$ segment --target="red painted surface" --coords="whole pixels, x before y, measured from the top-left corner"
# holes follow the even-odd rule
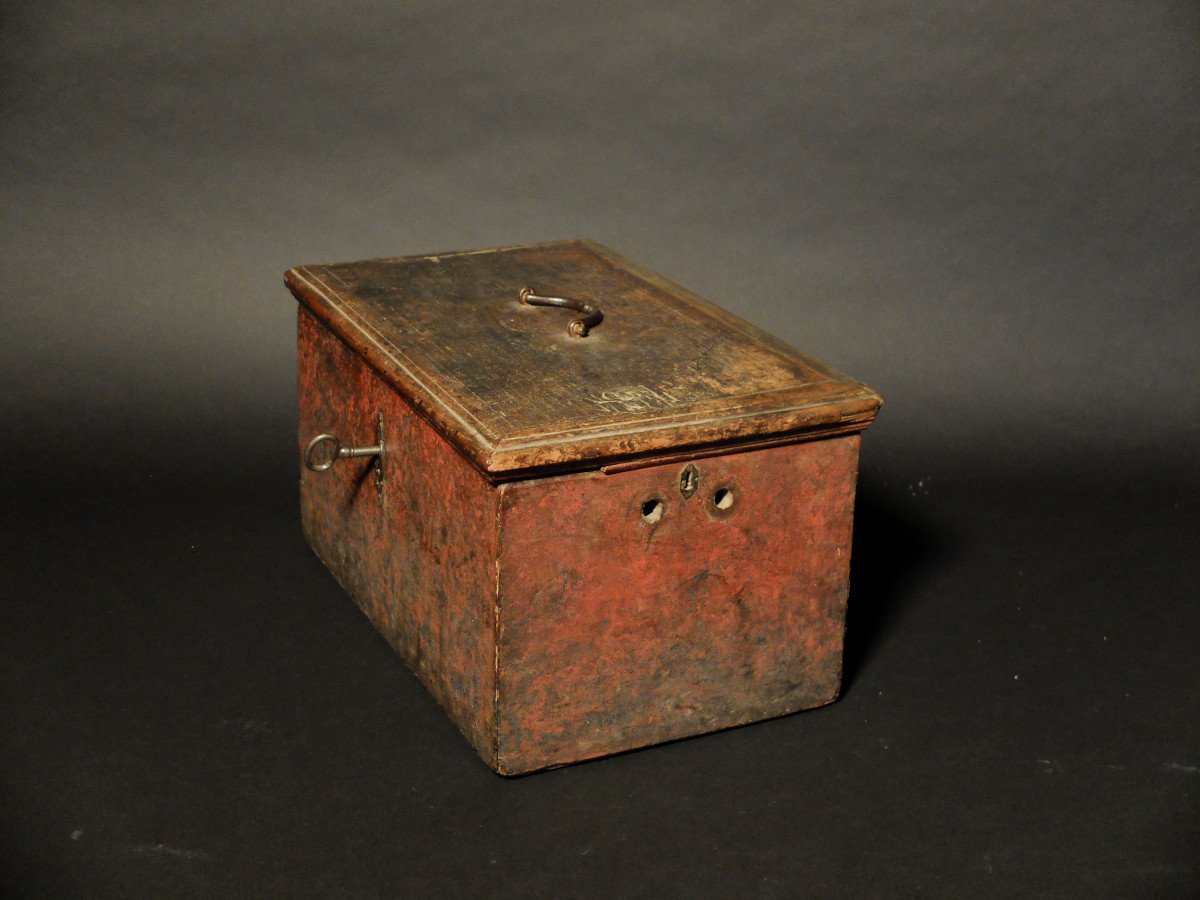
[[[344,460],[321,474],[301,469],[304,532],[315,551],[492,767],[506,775],[532,771],[826,704],[838,694],[859,437],[854,435],[696,459],[700,486],[688,500],[678,490],[686,459],[610,474],[596,472],[494,484],[470,464],[326,327],[301,308],[299,323],[300,451],[316,433],[334,433],[347,445],[372,445],[379,412],[385,421],[385,488],[378,495],[368,459]],[[661,519],[650,525],[642,519],[642,503],[657,498],[666,505]],[[713,500],[719,488],[733,490],[734,505],[720,510]]]
[[[685,501],[678,489],[683,462],[608,475],[598,473],[505,485],[502,516],[499,655],[498,764],[503,771],[518,772],[584,759],[823,705],[836,697],[839,688],[859,437],[855,435],[694,461],[701,474],[698,491]],[[660,497],[666,509],[655,525],[642,520],[642,503]],[[714,505],[715,491],[732,489],[735,503],[726,511]]]
[[[382,502],[374,487],[370,459],[345,460],[318,474],[301,467],[302,517],[307,540],[321,559],[480,752],[490,761],[494,710],[494,605],[497,546],[496,490],[330,332],[301,307],[299,319],[299,450],[317,433],[334,433],[347,445],[374,445],[376,414],[383,412],[386,438],[385,481]]]

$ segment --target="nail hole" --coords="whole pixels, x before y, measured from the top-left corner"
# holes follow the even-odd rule
[[[648,499],[641,504],[641,514],[644,521],[649,524],[657,523],[662,517],[665,507],[663,502],[658,499]]]
[[[727,510],[733,506],[734,502],[734,495],[732,489],[728,488],[720,488],[714,494],[713,500],[714,504],[718,509]]]

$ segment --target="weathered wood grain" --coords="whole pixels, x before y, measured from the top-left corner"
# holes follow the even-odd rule
[[[300,452],[316,434],[334,434],[345,446],[382,447],[382,488],[375,483],[373,457],[347,457],[323,472],[301,469],[301,516],[310,545],[495,771],[515,775],[828,704],[839,692],[859,436],[880,403],[876,394],[593,243],[569,242],[484,252],[294,269],[286,277],[302,303],[299,313]],[[606,317],[583,339],[568,335],[569,309],[520,307],[515,290],[523,284],[600,303]]]
[[[698,460],[698,490],[685,501],[678,489],[683,461],[609,475],[594,473],[503,485],[497,641],[497,767],[503,772],[520,772],[594,757],[798,711],[831,702],[839,690],[859,436],[852,436]],[[642,514],[643,503],[656,499],[664,504],[660,518],[650,524]],[[729,491],[727,509],[716,505],[719,491]]]
[[[806,439],[864,429],[881,402],[871,389],[794,350],[743,321],[590,241],[570,241],[500,249],[294,268],[285,277],[295,296],[371,365],[478,468],[498,478],[524,477],[535,471],[597,468],[601,463],[669,449],[710,446],[790,433]],[[541,292],[599,303],[605,317],[585,338],[572,337],[567,330],[571,312],[520,304],[518,294],[527,285]]]
[[[352,351],[302,307],[299,316],[299,450],[314,436],[328,431],[352,442],[372,444],[377,415],[384,414],[384,492],[377,493],[371,473],[372,459],[346,460],[321,473],[300,468],[301,508],[304,531],[310,546],[475,746],[489,748],[493,734],[495,598],[498,499],[493,486],[430,427]]]

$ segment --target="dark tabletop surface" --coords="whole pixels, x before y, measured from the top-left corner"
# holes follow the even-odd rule
[[[0,888],[9,896],[548,896],[1192,896],[1200,894],[1200,560],[1198,219],[1200,13],[1194,3],[882,4],[209,4],[183,13],[167,4],[15,2],[0,11],[1,305],[5,463],[0,571]],[[515,780],[492,775],[308,550],[298,527],[293,302],[281,282],[289,265],[591,236],[880,390],[886,404],[864,442],[843,699],[820,710]]]

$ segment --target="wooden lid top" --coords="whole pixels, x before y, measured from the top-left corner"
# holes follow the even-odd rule
[[[800,439],[861,430],[871,422],[881,401],[873,390],[796,351],[762,331],[589,240],[327,265],[300,266],[286,272],[285,282],[300,301],[357,352],[481,470],[500,476],[539,470],[595,468],[617,460],[694,448],[792,437]],[[572,333],[570,324],[587,318],[587,312],[537,305],[541,295],[598,305],[603,318],[582,337]],[[518,295],[526,287],[536,296],[523,303]]]

